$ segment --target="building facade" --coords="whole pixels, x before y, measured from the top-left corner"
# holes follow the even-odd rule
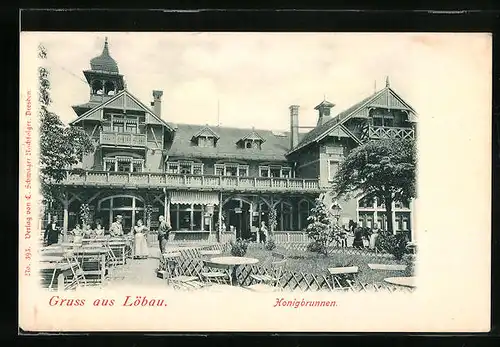
[[[393,91],[387,80],[386,87],[335,116],[331,110],[335,105],[325,100],[317,106],[318,120],[317,126],[307,133],[299,132],[299,105],[290,105],[290,131],[282,132],[250,128],[246,129],[198,124],[175,124],[162,114],[161,107],[163,91],[152,91],[153,100],[149,106],[137,99],[126,87],[124,76],[119,73],[118,63],[111,57],[106,39],[102,54],[90,60],[90,69],[83,72],[90,89],[89,101],[73,106],[76,116],[69,126],[80,126],[88,133],[95,145],[95,151],[85,156],[78,168],[68,170],[67,177],[62,183],[65,192],[59,206],[64,230],[71,230],[79,220],[80,207],[84,204],[89,206],[92,220],[100,219],[106,229],[118,214],[123,216],[125,232],[129,231],[139,218],[149,223],[152,229],[156,228],[159,215],[165,215],[173,227],[172,237],[181,240],[206,240],[219,241],[235,237],[250,238],[263,220],[269,226],[270,220],[276,220],[273,230],[290,232],[301,231],[306,227],[309,213],[315,198],[324,192],[327,199],[332,179],[342,159],[355,147],[367,141],[383,138],[406,138],[415,136],[415,111]],[[384,228],[386,221],[383,206],[374,199],[367,198],[339,201],[342,211],[341,222],[346,223],[350,220],[358,221],[365,227],[377,222]],[[395,230],[410,231],[413,220],[410,203],[393,205]]]

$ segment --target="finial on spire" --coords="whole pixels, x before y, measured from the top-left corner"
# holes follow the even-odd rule
[[[389,76],[387,76],[386,79],[386,87],[390,87]]]
[[[326,101],[326,94],[324,92],[324,97],[323,101]]]
[[[109,43],[108,42],[108,38],[106,35],[105,40],[105,44]]]
[[[376,94],[377,90],[377,83],[375,79],[374,84],[374,94]]]

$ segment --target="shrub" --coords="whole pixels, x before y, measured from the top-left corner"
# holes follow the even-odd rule
[[[379,236],[379,245],[380,249],[394,256],[396,260],[401,260],[404,255],[408,253],[406,246],[407,245],[407,241],[404,235],[393,235],[388,233],[384,233]]]
[[[249,242],[240,238],[235,241],[236,242],[231,241],[230,243],[231,247],[231,255],[235,256],[242,257],[246,254],[248,248]]]
[[[270,251],[274,250],[276,248],[276,244],[274,240],[275,239],[270,238],[266,241],[265,246],[265,248]]]
[[[407,266],[405,273],[406,276],[414,276],[415,274],[415,255],[411,254],[405,254],[402,259]]]
[[[311,241],[307,246],[307,250],[310,252],[320,253],[324,254],[326,253],[325,246],[322,242],[316,241]]]

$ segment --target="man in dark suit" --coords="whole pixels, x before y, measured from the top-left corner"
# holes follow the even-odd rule
[[[46,244],[50,246],[50,245],[58,243],[59,239],[59,235],[61,234],[61,228],[58,226],[57,217],[55,214],[53,217],[52,215],[52,220],[47,226],[45,230],[44,236],[44,240],[48,243]]]
[[[171,228],[171,227],[166,221],[164,216],[160,216],[159,219],[158,238],[160,249],[162,255],[165,251],[166,246]]]

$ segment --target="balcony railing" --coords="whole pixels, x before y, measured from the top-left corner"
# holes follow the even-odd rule
[[[370,125],[368,128],[368,135],[366,140],[370,139],[371,140],[376,139],[374,140],[381,139],[413,139],[415,135],[414,129],[410,128],[395,127],[375,126]]]
[[[74,170],[67,172],[67,177],[62,184],[68,186],[82,186],[107,187],[114,186],[118,187],[149,188],[191,189],[202,190],[231,191],[250,192],[308,192],[315,193],[321,191],[318,179],[280,178],[256,177],[213,176],[211,175],[189,175],[166,173],[109,172],[93,171]]]
[[[107,132],[100,132],[100,145],[123,146],[129,146],[142,147],[146,146],[146,135],[144,134],[125,133]]]

